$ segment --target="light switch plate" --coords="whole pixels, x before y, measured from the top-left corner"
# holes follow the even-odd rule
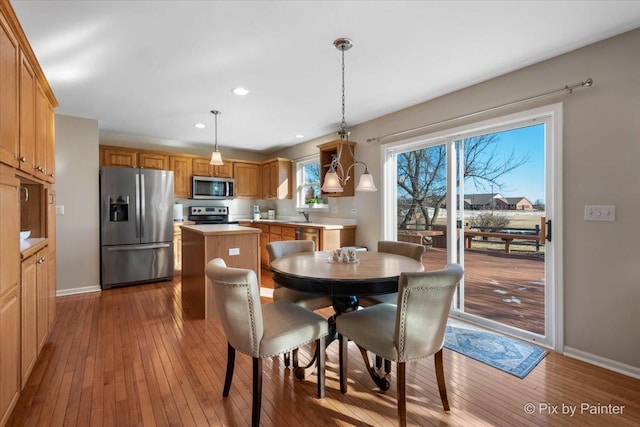
[[[585,209],[584,216],[586,221],[615,221],[615,205],[585,205]]]
[[[56,205],[56,215],[64,215],[64,205]]]

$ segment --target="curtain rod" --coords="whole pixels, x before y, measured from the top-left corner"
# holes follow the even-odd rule
[[[572,93],[574,88],[591,87],[594,81],[590,78],[585,79],[587,80],[571,85],[566,85],[562,88],[553,90],[540,94],[532,96],[508,103],[496,106],[482,110],[447,119],[437,122],[402,131],[392,133],[377,137],[367,139],[367,143],[373,142],[392,137],[414,132],[461,119],[468,118],[481,114],[522,103],[528,101],[547,96],[560,92],[565,92]]]
[[[296,158],[292,159],[292,161],[299,161],[304,159],[313,157],[317,157],[319,155],[316,153],[314,154],[309,154],[300,156]]]

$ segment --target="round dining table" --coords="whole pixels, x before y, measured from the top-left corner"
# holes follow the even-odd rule
[[[423,264],[415,259],[391,253],[357,251],[358,262],[347,263],[334,261],[331,252],[318,251],[292,254],[275,259],[270,266],[274,282],[291,289],[305,292],[332,296],[335,314],[328,319],[330,332],[326,340],[327,346],[335,337],[335,316],[358,309],[358,296],[385,294],[397,292],[399,277],[402,272],[416,272],[425,270]],[[304,378],[305,372],[312,364],[313,360],[308,367],[296,369],[297,378]],[[381,377],[372,374],[372,379],[379,385],[389,387]]]
[[[390,253],[358,251],[357,255],[358,261],[351,263],[333,261],[332,252],[318,251],[292,254],[275,259],[270,266],[274,281],[283,286],[299,291],[332,296],[337,315],[357,309],[357,300],[358,296],[384,294],[397,292],[399,275],[403,272],[415,272],[424,270],[422,263],[412,258]]]

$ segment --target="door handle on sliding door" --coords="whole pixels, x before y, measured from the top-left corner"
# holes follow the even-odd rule
[[[551,220],[547,220],[546,223],[546,240],[550,242],[551,242],[552,238],[552,222]]]

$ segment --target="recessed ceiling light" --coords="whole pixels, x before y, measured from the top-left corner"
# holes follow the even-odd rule
[[[233,93],[240,96],[244,96],[248,94],[250,91],[244,88],[240,87],[232,89]]]
[[[304,137],[304,135],[300,134],[297,134],[295,137],[299,139],[305,138]]]
[[[195,126],[194,127],[198,128],[199,129],[203,129],[207,126],[205,124],[201,123],[197,123],[193,125]]]

